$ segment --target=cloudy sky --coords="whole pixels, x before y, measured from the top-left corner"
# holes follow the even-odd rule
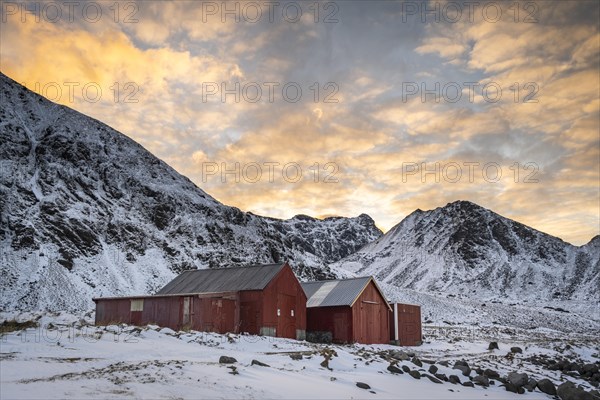
[[[459,199],[469,200],[579,246],[599,233],[600,218],[600,58],[599,9],[596,1],[480,2],[476,4],[444,1],[230,2],[175,1],[46,3],[2,1],[0,64],[2,72],[51,99],[103,121],[136,140],[218,200],[254,213],[285,218],[301,213],[319,217],[368,213],[385,232],[415,209],[431,209]]]

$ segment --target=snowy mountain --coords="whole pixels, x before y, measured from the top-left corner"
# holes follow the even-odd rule
[[[68,108],[52,103],[0,73],[0,259],[1,287],[0,310],[21,309],[82,310],[92,306],[91,297],[98,296],[151,293],[161,287],[179,272],[186,269],[278,262],[288,259],[302,278],[313,279],[331,276],[326,265],[349,255],[382,234],[369,216],[363,214],[355,218],[334,217],[321,220],[299,215],[289,220],[280,220],[258,216],[221,204],[131,139],[100,122]]]
[[[597,302],[600,298],[600,237],[596,236],[588,244],[578,247],[509,219],[477,205],[466,201],[458,201],[430,211],[416,210],[383,236],[358,251],[331,266],[338,274],[373,275],[380,281],[388,285],[436,295],[453,295],[464,298],[514,300],[534,299],[559,301],[564,300],[575,300]]]

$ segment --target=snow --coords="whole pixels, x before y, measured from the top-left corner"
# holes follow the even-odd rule
[[[40,327],[6,334],[1,337],[0,397],[4,399],[99,398],[274,398],[291,399],[304,398],[337,399],[368,398],[376,399],[403,398],[438,399],[511,399],[517,396],[498,386],[468,388],[447,383],[436,384],[426,379],[416,380],[407,374],[393,375],[386,370],[389,363],[376,355],[378,351],[403,348],[386,345],[321,345],[287,339],[197,332],[178,332],[154,326],[138,327],[127,326],[95,327],[90,325],[93,315],[82,317],[69,314],[27,314],[5,313],[1,319],[18,319],[39,318]],[[417,353],[420,358],[436,361],[465,358],[471,363],[494,355],[487,350],[487,343],[481,340],[454,342],[447,337],[432,340],[420,347],[403,349]],[[541,342],[527,348],[524,355],[542,352],[556,352],[550,348],[553,338]],[[324,358],[320,353],[324,348],[333,349],[338,354],[329,361],[330,371],[320,365]],[[219,358],[224,355],[236,358],[236,376],[229,365],[219,364]],[[507,347],[515,344],[509,336],[503,336],[496,354],[503,354]],[[539,391],[518,396],[524,399],[549,399]],[[581,355],[590,358],[594,348],[590,344],[578,350]],[[513,364],[503,364],[502,373],[515,370],[518,360]],[[303,360],[291,360],[289,353],[304,353]],[[439,365],[441,373],[456,374],[456,370]],[[355,382],[364,382],[371,386],[371,391],[358,388]],[[265,367],[250,364],[255,359],[271,366]],[[409,360],[400,364],[416,368]],[[468,378],[460,376],[462,382]],[[368,360],[364,354],[371,354]]]

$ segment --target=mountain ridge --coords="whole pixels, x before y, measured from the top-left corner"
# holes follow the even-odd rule
[[[133,140],[103,123],[64,106],[58,105],[34,93],[2,74],[0,78],[0,212],[0,254],[2,275],[0,309],[22,309],[79,310],[92,308],[91,298],[97,296],[153,293],[182,270],[223,266],[236,266],[289,260],[301,279],[310,279],[332,277],[326,265],[346,256],[383,234],[367,214],[352,218],[341,217],[324,219],[296,217],[286,220],[259,216],[222,204]]]

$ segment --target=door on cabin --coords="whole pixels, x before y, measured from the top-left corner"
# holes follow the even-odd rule
[[[187,296],[183,297],[182,308],[182,326],[185,327],[189,327],[191,324],[191,297]]]
[[[282,337],[296,339],[296,312],[295,308],[296,302],[296,298],[297,297],[280,293],[278,296],[277,315],[278,320],[277,327],[277,336]]]

